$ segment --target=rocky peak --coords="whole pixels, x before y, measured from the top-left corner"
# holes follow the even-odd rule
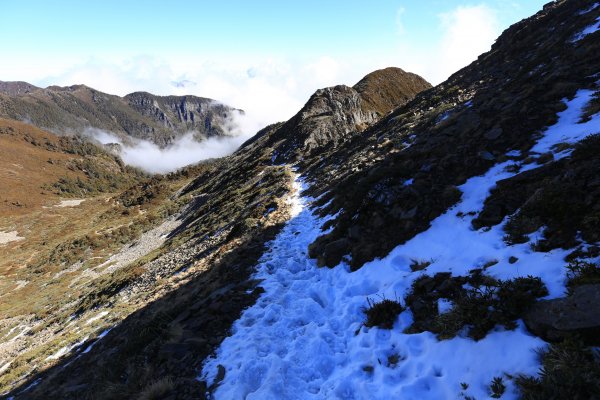
[[[417,75],[405,72],[398,68],[386,68],[369,74],[353,87],[342,85],[317,90],[299,112],[277,130],[271,132],[267,144],[275,149],[274,160],[281,162],[302,158],[327,146],[336,146],[354,134],[362,131],[374,123],[381,117],[396,107],[404,104],[421,91],[431,87],[429,83]]]

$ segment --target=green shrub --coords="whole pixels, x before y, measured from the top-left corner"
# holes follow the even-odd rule
[[[508,329],[516,328],[516,322],[538,298],[548,294],[547,290],[539,277],[520,277],[512,280],[502,281],[482,274],[480,270],[474,270],[469,277],[454,277],[438,274],[433,278],[425,276],[413,282],[413,288],[411,292],[405,299],[406,304],[412,309],[414,321],[406,333],[415,333],[428,330],[437,334],[439,339],[448,339],[453,337],[466,327],[468,335],[477,341],[483,338],[498,324]],[[437,301],[443,298],[452,301],[454,305],[450,311],[442,314],[437,313]],[[468,288],[463,287],[465,283],[470,284]]]

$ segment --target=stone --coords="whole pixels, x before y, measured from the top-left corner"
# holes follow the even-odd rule
[[[483,159],[488,161],[492,161],[495,160],[495,156],[488,151],[481,151],[479,154],[479,156]]]
[[[494,140],[498,138],[502,135],[503,132],[501,128],[497,126],[484,134],[484,137],[489,140]]]
[[[600,302],[600,284],[580,285],[574,288],[572,295],[562,298],[539,301],[525,314],[524,321],[528,329],[533,333],[548,341],[553,342],[559,341],[571,335],[579,334],[587,345],[596,346],[600,345],[600,314],[597,309]]]

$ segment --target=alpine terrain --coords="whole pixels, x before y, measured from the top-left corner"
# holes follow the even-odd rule
[[[75,85],[67,87],[52,86],[43,89],[24,82],[0,82],[0,117],[23,121],[58,134],[75,134],[91,128],[107,131],[125,138],[145,139],[161,146],[167,145],[188,132],[193,132],[197,139],[228,134],[232,128],[232,113],[243,114],[243,111],[229,107],[211,99],[192,96],[158,96],[143,92],[135,92],[122,97],[107,94],[83,85]]]
[[[600,399],[600,102],[600,3],[590,0],[558,0],[504,31],[488,51],[435,88],[418,75],[393,67],[372,71],[352,87],[340,85],[317,90],[291,119],[264,127],[228,157],[207,160],[165,175],[151,175],[125,165],[118,156],[76,134],[92,127],[165,145],[191,130],[204,137],[227,134],[227,120],[237,110],[197,96],[161,97],[139,92],[120,98],[82,86],[38,88],[23,82],[0,82],[0,253],[0,397],[17,399]]]

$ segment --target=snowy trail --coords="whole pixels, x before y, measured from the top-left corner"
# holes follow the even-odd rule
[[[488,274],[504,279],[528,275],[540,276],[548,287],[551,298],[564,294],[564,250],[541,253],[532,252],[529,244],[507,246],[503,241],[502,223],[487,231],[471,229],[472,216],[458,217],[457,213],[478,212],[497,181],[515,175],[503,170],[511,161],[493,166],[485,175],[472,178],[459,188],[463,193],[461,201],[432,222],[431,228],[397,247],[385,258],[365,264],[360,270],[351,273],[344,263],[332,269],[318,268],[315,261],[307,258],[307,246],[322,233],[319,229],[326,220],[315,217],[307,207],[311,199],[293,196],[294,215],[261,259],[255,274],[265,291],[254,306],[246,310],[232,328],[232,336],[224,340],[216,355],[205,363],[202,377],[210,383],[215,379],[218,364],[225,366],[226,376],[214,394],[216,399],[387,399],[391,398],[414,399],[461,398],[464,394],[480,399],[489,398],[489,384],[494,377],[520,374],[535,374],[539,366],[534,350],[545,345],[542,340],[529,334],[521,322],[515,331],[495,330],[478,343],[464,336],[439,342],[430,332],[409,335],[401,332],[411,324],[411,311],[402,312],[392,330],[362,327],[368,297],[383,296],[402,299],[415,279],[424,273],[431,275],[445,270],[461,276],[491,260],[499,262],[487,270]],[[581,90],[560,115],[558,123],[547,129],[534,151],[549,151],[558,142],[575,142],[600,130],[600,116],[596,116],[586,123],[574,125],[593,92]],[[425,271],[411,272],[409,265],[412,259],[433,261]],[[503,379],[508,388],[502,399],[517,398],[511,379]],[[507,262],[511,255],[520,259],[514,265]],[[566,157],[570,152],[555,154],[555,158]],[[529,164],[524,169],[536,168],[537,164]],[[389,362],[390,357],[400,359],[397,363]],[[466,391],[460,386],[463,382],[469,385]]]

